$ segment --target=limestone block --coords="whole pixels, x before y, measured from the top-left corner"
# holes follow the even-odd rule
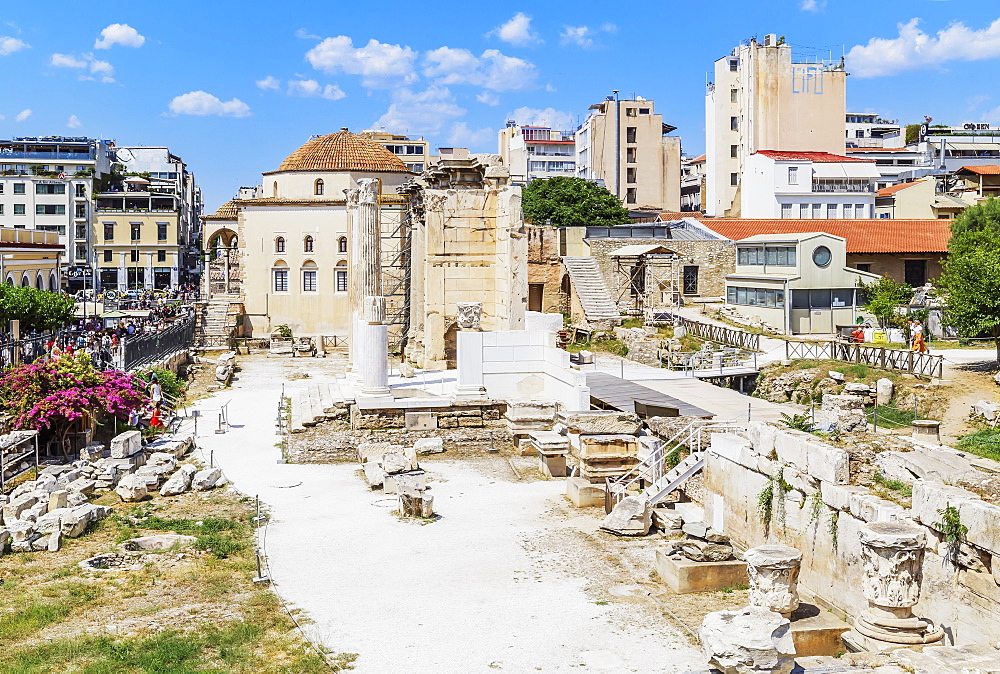
[[[128,551],[161,551],[168,550],[172,548],[179,549],[188,547],[194,543],[197,539],[196,537],[176,534],[157,534],[130,539],[122,543],[122,547]]]
[[[652,508],[648,500],[641,496],[628,496],[621,500],[607,516],[603,522],[600,528],[616,535],[629,536],[640,536],[649,534],[651,526]]]
[[[115,490],[123,502],[136,502],[144,500],[149,492],[145,481],[142,477],[131,475],[127,475],[120,480]]]
[[[192,488],[199,491],[207,491],[219,486],[223,479],[222,471],[218,468],[210,468],[199,471],[193,475],[191,484]]]
[[[0,556],[2,556],[10,542],[11,538],[10,532],[6,529],[0,527]]]
[[[560,421],[572,432],[591,435],[626,434],[636,435],[641,429],[642,423],[638,416],[634,414],[611,411],[589,411],[587,412],[568,412],[560,415]]]
[[[58,552],[61,546],[61,534],[58,530],[48,534],[46,548],[50,552]]]
[[[31,522],[18,520],[18,521],[9,522],[5,524],[5,528],[9,533],[12,547],[17,544],[26,542],[29,537],[36,532],[35,523]]]
[[[700,521],[694,522],[684,522],[681,528],[684,533],[698,538],[705,538],[706,535],[709,529],[708,525]]]
[[[841,395],[824,393],[822,397],[822,405],[821,409],[825,411],[840,410],[863,410],[865,401],[863,397],[856,395]]]
[[[178,469],[163,485],[159,490],[160,496],[172,496],[181,494],[189,490],[191,486],[192,480],[198,469],[193,464],[182,464]]]
[[[993,554],[1000,554],[1000,506],[977,500],[969,500],[958,506],[962,524],[969,528],[965,538],[971,544],[986,550]]]
[[[853,516],[866,522],[887,522],[895,520],[898,516],[902,516],[904,512],[903,508],[896,504],[878,497],[870,493],[853,493],[850,498],[850,511]]]
[[[24,494],[10,500],[3,508],[3,521],[8,524],[21,518],[21,514],[36,504],[38,499],[34,496],[28,494]]]
[[[141,432],[137,431],[126,431],[113,438],[111,442],[111,458],[116,459],[122,459],[130,457],[136,454],[142,450]]]
[[[692,561],[699,562],[722,562],[727,561],[733,558],[733,549],[731,545],[720,543],[712,543],[704,540],[696,539],[688,539],[680,541],[674,541],[676,548],[683,556]]]
[[[66,489],[69,484],[81,477],[82,473],[80,469],[73,468],[63,472],[57,477],[57,489]]]
[[[401,481],[408,489],[425,489],[427,482],[426,474],[422,471],[413,471],[415,472],[399,473],[384,476],[383,491],[386,494],[394,494],[398,492],[398,485]]]
[[[374,461],[368,461],[362,465],[366,480],[367,480],[371,489],[382,488],[386,474],[379,464]]]
[[[61,529],[62,518],[70,516],[72,509],[63,507],[65,508],[54,509],[38,518],[35,523],[36,531],[43,533],[49,533]]]
[[[579,458],[586,460],[616,457],[624,457],[635,458],[638,454],[638,439],[634,436],[625,434],[586,435],[581,434],[579,438],[580,442],[579,449]]]
[[[761,607],[750,606],[736,611],[723,611],[708,613],[698,630],[704,653],[709,665],[716,667],[725,674],[740,674],[754,672],[767,672],[773,674],[789,674],[793,669],[795,650],[789,620],[777,613]]]
[[[843,390],[844,394],[859,396],[868,396],[872,393],[871,387],[866,384],[860,383],[850,383],[845,385]]]
[[[381,461],[381,465],[384,471],[388,474],[393,474],[412,470],[411,466],[411,462],[409,458],[400,453],[389,452],[384,454]]]
[[[97,519],[96,515],[98,506],[88,504],[83,506],[72,508],[67,512],[61,516],[61,532],[64,536],[71,537],[77,537],[83,534],[89,524]]]
[[[839,383],[845,383],[845,376],[842,372],[832,371],[828,371],[828,377]]]
[[[905,481],[911,481],[914,476],[927,480],[934,480],[947,483],[953,483],[965,478],[974,477],[978,474],[970,461],[954,452],[925,447],[919,447],[916,451],[893,453],[894,457],[912,475]]]
[[[50,474],[42,474],[36,479],[34,489],[33,491],[40,492],[46,492],[50,493],[59,489],[57,478]]]
[[[681,529],[683,524],[683,519],[680,514],[672,510],[664,508],[654,508],[652,514],[652,522],[655,527],[661,531],[676,530]]]
[[[983,400],[975,402],[971,407],[971,411],[970,416],[977,417],[981,417],[987,421],[993,421],[1000,413],[1000,403]]]
[[[30,508],[22,512],[21,517],[23,519],[28,519],[35,522],[38,518],[47,513],[48,509],[48,503],[47,498],[43,500],[41,498]]]
[[[603,506],[605,502],[605,488],[601,485],[592,484],[589,480],[579,477],[574,477],[566,479],[566,495],[575,507],[584,507]]]
[[[803,449],[806,456],[807,466],[806,472],[811,476],[820,480],[837,484],[849,484],[849,453],[844,449],[837,448],[817,442],[809,442],[803,444]]]
[[[915,518],[927,527],[935,528],[935,523],[941,521],[940,510],[944,510],[948,505],[956,507],[960,512],[963,505],[968,502],[981,500],[974,494],[966,490],[929,480],[916,480],[913,485],[912,502],[911,508]]]
[[[881,378],[877,380],[875,387],[876,395],[876,405],[881,406],[888,405],[892,400],[894,392],[894,383],[889,379],[885,378]]]
[[[398,495],[400,515],[407,517],[429,518],[433,516],[433,495],[422,490],[405,493],[401,492]]]
[[[407,430],[432,430],[438,428],[437,418],[435,414],[431,412],[404,412],[404,425]]]
[[[793,465],[803,472],[808,472],[808,463],[804,445],[815,436],[806,433],[792,430],[780,430],[775,436],[775,448],[779,461]]]
[[[88,499],[87,496],[80,492],[70,492],[67,498],[67,507],[76,507],[88,503]]]
[[[851,507],[851,500],[852,496],[871,493],[868,489],[860,486],[844,485],[838,485],[823,481],[820,486],[822,500],[828,506],[834,509],[842,511],[850,511]]]

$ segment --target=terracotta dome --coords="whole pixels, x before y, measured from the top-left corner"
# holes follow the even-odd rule
[[[376,142],[343,129],[335,133],[313,138],[295,151],[284,160],[276,172],[301,171],[346,171],[369,172],[408,172],[407,168],[403,161]]]

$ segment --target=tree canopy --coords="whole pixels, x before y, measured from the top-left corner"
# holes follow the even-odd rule
[[[904,283],[899,283],[886,275],[871,283],[858,282],[865,299],[864,310],[876,317],[881,328],[885,329],[902,325],[903,317],[898,313],[897,308],[911,299],[913,295],[912,287]]]
[[[573,177],[555,177],[534,180],[523,190],[523,210],[525,218],[537,225],[549,224],[556,227],[575,226],[611,226],[629,223],[629,211],[621,205],[620,200],[605,188],[587,180]]]
[[[19,320],[21,331],[34,331],[53,330],[63,327],[72,321],[75,303],[71,297],[59,292],[40,290],[28,287],[20,287],[8,284],[0,284],[0,327],[5,329],[8,322],[12,320]]]
[[[1000,201],[991,198],[984,203],[968,208],[955,219],[951,226],[952,236],[949,242],[949,255],[943,266],[944,272],[937,282],[946,306],[946,323],[956,328],[961,335],[971,337],[987,333],[994,339],[997,347],[997,357],[1000,362]]]

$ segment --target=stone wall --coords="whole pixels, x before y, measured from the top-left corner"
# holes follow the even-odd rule
[[[563,292],[562,282],[566,274],[560,255],[559,231],[556,227],[525,225],[528,240],[527,271],[529,287],[536,284],[544,285],[540,311],[562,313],[569,310],[569,295]],[[532,299],[529,293],[529,304]]]
[[[918,480],[910,473],[914,487],[912,509],[884,499],[865,486],[850,485],[848,450],[818,440],[815,436],[753,422],[745,435],[714,435],[704,471],[706,522],[726,532],[737,546],[747,548],[767,543],[783,543],[803,552],[800,585],[834,609],[853,618],[869,606],[861,590],[864,572],[858,531],[865,523],[897,521],[918,526],[926,532],[927,542],[922,564],[923,584],[915,615],[926,617],[945,631],[945,643],[963,644],[996,642],[1000,637],[1000,509],[967,491],[931,480]],[[968,525],[967,566],[956,566],[947,560],[947,546],[934,523],[941,519],[937,511],[949,503],[960,508],[963,522]],[[770,526],[764,527],[758,509],[758,498],[769,482],[780,475],[792,489],[782,495],[775,483],[776,503]],[[906,454],[920,457],[920,447]],[[963,460],[954,451],[953,461]]]
[[[450,407],[435,409],[426,411],[436,418],[437,427],[442,429],[455,428],[482,428],[488,426],[504,426],[500,420],[505,406],[500,403],[487,402],[483,403],[470,402],[466,403],[459,402]],[[405,429],[405,413],[418,410],[399,408],[362,409],[355,405],[350,410],[351,429],[361,430],[380,429]]]
[[[587,239],[591,252],[602,272],[613,297],[618,295],[616,290],[618,282],[615,272],[615,261],[607,254],[626,245],[661,245],[677,253],[682,259],[681,265],[693,265],[699,267],[698,293],[687,297],[723,297],[725,290],[724,276],[735,272],[735,246],[729,241],[692,241],[665,239],[612,238],[600,239]]]
[[[928,281],[938,278],[942,272],[942,263],[947,255],[930,253],[922,254],[878,254],[848,253],[846,259],[847,267],[856,268],[858,264],[870,264],[869,271],[876,274],[886,275],[900,283],[905,281],[905,259],[926,259],[926,277]]]

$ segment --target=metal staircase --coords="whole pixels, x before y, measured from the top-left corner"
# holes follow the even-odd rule
[[[704,434],[706,430],[717,431],[743,429],[741,424],[698,419],[690,423],[661,445],[633,469],[616,480],[606,479],[605,511],[609,512],[631,491],[637,491],[641,482],[645,486],[640,495],[654,506],[700,471],[705,466],[704,447],[706,439]],[[665,461],[683,448],[688,448],[692,452],[669,470],[664,471]]]
[[[593,323],[613,321],[618,322],[621,316],[617,305],[608,289],[604,278],[594,258],[585,256],[579,257],[568,256],[562,259],[588,322]]]

